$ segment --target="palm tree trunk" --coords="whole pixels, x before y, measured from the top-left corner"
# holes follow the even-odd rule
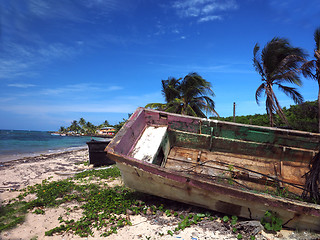
[[[277,108],[277,112],[280,117],[282,120],[282,122],[283,120],[288,127],[289,125],[288,121],[285,115],[282,110],[282,109],[275,95],[274,94],[274,98],[276,103]]]
[[[316,70],[315,75],[318,82],[318,87],[319,85],[318,92],[318,122],[319,134],[320,132],[320,49],[319,51],[315,51],[315,56],[317,60],[316,61]]]
[[[266,107],[267,115],[269,115],[270,128],[271,126],[272,128],[274,124],[273,117],[273,109],[274,103],[271,89],[272,89],[271,85],[268,85],[263,88],[265,88],[265,92],[267,96],[266,103]],[[270,105],[268,109],[268,103],[267,105],[268,99],[271,101],[271,107]]]
[[[282,110],[282,109],[272,88],[272,86],[270,86],[269,89],[271,97],[270,100],[271,98],[272,103],[274,106],[279,116],[286,125],[289,126],[288,120],[287,119],[285,115]]]
[[[273,127],[274,125],[273,114],[271,110],[269,114],[270,127]]]
[[[318,78],[319,91],[318,89],[318,128],[320,134],[320,75]]]

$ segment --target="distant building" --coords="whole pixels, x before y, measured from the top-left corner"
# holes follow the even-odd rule
[[[105,135],[114,136],[116,131],[117,130],[113,127],[105,127],[97,130],[97,134]]]

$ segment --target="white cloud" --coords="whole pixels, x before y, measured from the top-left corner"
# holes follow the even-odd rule
[[[198,22],[204,22],[216,20],[222,20],[222,17],[220,16],[215,15],[213,16],[209,16],[203,17],[198,20]]]
[[[255,72],[252,68],[252,71],[250,67],[249,71],[247,65],[242,66],[242,64],[231,64],[211,65],[206,65],[208,66],[202,65],[191,64],[189,65],[172,65],[164,63],[163,64],[159,64],[161,67],[166,69],[169,71],[184,71],[189,68],[189,71],[192,71],[200,73],[229,73],[250,74],[255,74]]]
[[[60,43],[54,43],[45,47],[41,47],[38,51],[39,57],[41,57],[43,59],[53,59],[60,58],[65,59],[66,57],[70,57],[75,55],[76,53],[75,49],[72,47],[68,47]]]
[[[0,78],[7,79],[11,79],[17,77],[25,76],[30,77],[37,75],[36,70],[44,64],[42,63],[49,63],[55,60],[60,59],[64,60],[75,56],[81,52],[80,48],[71,47],[58,43],[46,44],[39,42],[37,46],[33,47],[26,45],[22,45],[16,44],[12,42],[7,42],[3,44],[6,50],[5,50],[0,58]]]
[[[115,96],[112,98],[104,100],[100,98],[97,100],[89,102],[83,99],[78,99],[74,101],[74,95],[70,92],[70,99],[65,99],[61,102],[57,101],[57,97],[43,101],[41,95],[36,94],[37,96],[34,102],[27,102],[22,99],[12,98],[0,98],[0,110],[17,114],[36,116],[39,115],[52,115],[68,113],[127,113],[134,112],[136,108],[143,106],[151,102],[163,102],[163,98],[160,91],[141,95],[135,95],[127,96],[129,95]],[[113,89],[112,87],[106,90]]]
[[[11,84],[6,85],[10,87],[25,88],[33,87],[36,85],[32,84],[28,84],[18,83],[15,83]]]
[[[100,103],[102,104],[86,104],[78,103],[80,104],[75,104],[53,105],[41,105],[25,104],[6,106],[8,105],[0,105],[0,110],[11,112],[18,114],[28,115],[49,114],[56,114],[76,112],[89,113],[126,113],[134,111],[137,108],[133,105],[129,104]]]
[[[223,18],[215,13],[231,10],[234,10],[238,8],[238,6],[235,0],[177,0],[179,1],[175,1],[173,5],[172,5],[175,10],[176,8],[177,14],[181,17],[194,17],[199,18],[198,22],[203,22],[216,20],[220,20]]]
[[[27,7],[26,11],[30,14],[38,17],[44,19],[62,19],[69,20],[77,22],[86,22],[89,20],[84,17],[85,15],[84,10],[83,12],[83,7],[87,8],[93,8],[98,11],[97,17],[100,15],[108,14],[110,11],[119,10],[123,10],[123,7],[120,6],[119,1],[115,0],[80,0],[74,1],[70,0],[58,1],[36,0],[27,0]]]
[[[40,93],[40,94],[47,95],[54,95],[67,94],[69,95],[76,92],[84,92],[88,94],[91,92],[91,93],[106,92],[115,91],[123,89],[123,87],[114,85],[115,86],[102,87],[98,85],[91,84],[85,83],[80,83],[78,84],[68,85],[61,87],[57,88],[53,88],[43,89]]]
[[[73,44],[65,40],[68,33],[62,34],[60,39],[52,37],[51,40],[45,39],[46,33],[50,33],[50,36],[54,36],[55,28],[55,24],[50,24],[45,28],[36,28],[37,22],[50,21],[53,23],[63,21],[59,29],[62,28],[72,31],[69,24],[80,23],[94,20],[88,18],[87,10],[91,8],[97,13],[97,19],[101,15],[105,14],[108,10],[112,11],[116,9],[122,10],[117,0],[91,0],[93,1],[81,0],[76,1],[70,0],[61,1],[31,0],[24,1],[16,0],[11,0],[4,3],[0,2],[0,8],[3,9],[1,17],[1,27],[2,33],[1,38],[0,75],[0,79],[11,79],[22,76],[29,77],[37,76],[40,69],[47,64],[57,60],[68,60],[73,57],[80,55],[83,49],[89,47],[97,47],[94,40],[91,45],[86,43],[81,39],[77,39],[73,40]],[[106,40],[113,43],[122,44],[124,40],[112,36],[108,36],[104,38],[96,36],[95,39],[101,39],[101,46],[104,46]]]

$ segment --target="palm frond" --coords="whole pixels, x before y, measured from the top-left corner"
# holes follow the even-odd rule
[[[260,58],[258,54],[260,48],[258,44],[256,43],[255,47],[254,48],[253,55],[254,53],[253,64],[253,65],[255,69],[261,76],[263,79],[265,76],[265,74],[263,69],[263,65]]]
[[[308,61],[304,63],[301,67],[301,71],[304,77],[308,78],[308,77],[312,79],[316,79],[316,76],[314,72],[316,64],[316,61],[314,60],[310,60],[312,61]]]
[[[317,28],[315,31],[314,35],[314,39],[316,44],[316,51],[320,51],[320,28]]]
[[[277,75],[273,76],[274,79],[273,84],[277,84],[277,85],[282,83],[287,82],[298,85],[298,86],[302,86],[302,82],[298,74],[293,69],[292,71],[288,71],[284,73],[280,73]]]
[[[210,98],[206,96],[203,97],[206,102],[205,111],[217,116],[220,117],[216,110],[215,109],[215,102]]]
[[[167,104],[161,103],[150,103],[146,105],[145,108],[160,110],[165,110],[167,108]]]
[[[166,102],[170,102],[171,101],[175,98],[179,97],[179,93],[180,81],[181,80],[180,78],[178,79],[171,77],[170,77],[166,80],[162,80],[162,90],[161,90]]]
[[[201,111],[197,113],[194,108],[191,107],[191,105],[187,105],[185,109],[183,110],[184,114],[192,116],[199,116],[198,113],[199,114],[200,112],[200,116],[200,117],[204,117],[202,116],[206,117],[205,116]]]
[[[303,101],[303,97],[295,88],[281,85],[279,84],[278,86],[280,90],[281,90],[288,96],[292,99],[293,99],[296,104],[301,104]]]
[[[265,90],[265,85],[263,82],[258,88],[256,91],[255,96],[257,104],[260,105],[259,100],[261,97],[262,92]]]
[[[288,55],[284,58],[281,61],[278,67],[278,71],[280,72],[293,71],[299,72],[299,67],[305,62],[305,58],[301,57],[301,56],[293,54],[289,54],[291,55]]]

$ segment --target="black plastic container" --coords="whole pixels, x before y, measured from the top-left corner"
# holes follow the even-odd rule
[[[107,157],[107,153],[104,150],[111,140],[111,139],[106,140],[108,141],[99,141],[92,139],[91,141],[87,142],[87,144],[89,148],[89,164],[93,164],[94,166],[98,166],[115,164],[115,162],[111,160]]]

